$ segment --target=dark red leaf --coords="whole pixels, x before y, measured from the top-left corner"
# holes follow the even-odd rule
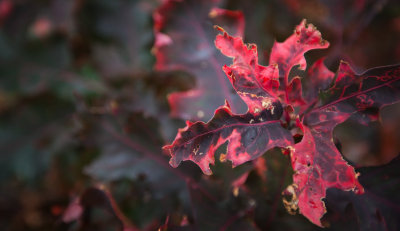
[[[328,69],[324,64],[324,58],[320,58],[322,59],[317,60],[310,68],[308,71],[308,76],[305,80],[305,86],[304,97],[307,102],[312,102],[316,100],[320,91],[325,90],[327,89],[332,82],[334,78],[335,74]]]
[[[325,206],[322,200],[325,197],[327,188],[333,187],[348,191],[356,189],[362,192],[363,188],[358,182],[357,175],[354,170],[343,158],[340,153],[336,148],[332,138],[332,130],[317,130],[303,127],[304,136],[302,141],[294,146],[294,149],[291,154],[292,167],[295,172],[293,176],[293,184],[287,188],[287,193],[292,194],[292,201],[284,203],[292,209],[298,208],[300,212],[312,222],[317,225],[322,226],[320,219],[326,212]],[[337,123],[330,123],[330,127],[334,127]]]
[[[398,102],[400,99],[400,65],[373,68],[358,76],[346,62],[341,62],[334,85],[329,90],[325,92],[323,103],[306,114],[304,120],[307,125],[314,127],[326,127],[323,129],[334,129],[326,126],[325,121],[330,115],[334,115],[334,119],[338,124],[345,121],[353,114],[364,123],[367,121],[376,119],[375,115],[370,115],[361,112],[370,109],[379,109],[384,106]],[[370,116],[367,118],[364,116]]]
[[[301,80],[299,76],[295,76],[290,82],[288,87],[287,88],[287,101],[294,105],[304,105],[305,103],[303,96],[302,89]]]
[[[222,28],[217,28],[224,33],[216,36],[215,44],[218,49],[225,55],[233,58],[233,64],[229,67],[225,65],[223,68],[234,88],[239,95],[247,105],[250,113],[255,114],[260,113],[262,109],[269,109],[273,114],[274,110],[272,103],[279,100],[275,94],[279,86],[279,75],[277,65],[264,66],[258,65],[258,55],[256,46],[253,44],[246,46],[240,37],[233,37],[227,34]]]
[[[215,109],[219,106],[223,104],[225,99],[232,103],[234,112],[244,111],[244,105],[237,96],[222,72],[221,67],[229,60],[216,50],[213,43],[215,36],[215,31],[212,26],[217,23],[226,28],[232,33],[236,35],[242,36],[244,28],[244,18],[242,12],[225,10],[216,8],[218,1],[205,0],[207,1],[187,0],[182,1],[170,0],[164,3],[154,14],[155,45],[153,51],[156,57],[155,69],[164,71],[175,70],[183,70],[191,74],[196,78],[197,84],[196,88],[185,92],[177,92],[170,94],[168,99],[171,107],[171,111],[172,115],[186,119],[201,119],[206,121],[211,118]]]
[[[303,54],[310,50],[327,48],[330,44],[321,38],[321,33],[311,24],[306,25],[306,21],[304,19],[296,28],[294,34],[292,35],[282,43],[275,42],[270,55],[270,65],[277,64],[279,68],[279,72],[280,88],[283,101],[289,104],[298,105],[304,104],[304,103],[301,97],[301,86],[295,78],[290,81],[289,76],[290,71],[294,66],[299,65],[301,70],[305,70],[307,65]]]
[[[330,112],[353,113],[358,111],[362,111],[368,108],[379,108],[385,105],[392,104],[400,100],[400,65],[373,68],[360,75],[357,75],[346,62],[341,62],[335,83],[333,87],[329,89],[327,99],[322,106],[314,109],[313,111],[325,111]]]
[[[200,166],[205,174],[212,174],[208,164],[214,164],[214,154],[218,147],[227,141],[229,141],[227,148],[225,159],[231,161],[233,166],[236,166],[259,157],[268,150],[275,147],[286,147],[292,144],[293,140],[288,130],[281,128],[280,118],[282,114],[282,108],[279,102],[272,105],[275,109],[273,114],[270,110],[264,110],[257,114],[248,113],[243,115],[234,115],[231,110],[228,104],[217,109],[213,118],[207,123],[200,122],[192,123],[188,122],[187,126],[179,131],[175,141],[170,145],[163,147],[170,151],[172,157],[170,163],[173,167],[177,167],[182,160],[191,160]]]
[[[400,194],[398,193],[400,189],[399,179],[400,175],[400,155],[387,164],[374,167],[365,167],[356,169],[361,173],[359,180],[365,188],[365,193],[362,195],[355,195],[352,193],[332,189],[327,191],[327,207],[329,211],[326,217],[327,221],[331,223],[331,227],[335,230],[343,230],[334,228],[339,227],[355,227],[351,230],[371,230],[378,231],[397,230],[399,226],[400,216]]]
[[[355,190],[361,193],[363,192],[362,186],[358,183],[357,176],[354,170],[343,158],[333,142],[333,130],[335,126],[345,121],[354,113],[359,112],[371,107],[379,108],[383,106],[400,101],[400,65],[374,68],[360,75],[355,74],[347,63],[343,62],[340,65],[336,81],[333,87],[329,89],[324,104],[312,110],[305,115],[303,128],[304,134],[303,140],[294,146],[294,150],[291,154],[293,170],[296,172],[293,177],[295,183],[287,189],[287,192],[293,194],[293,200],[285,203],[290,207],[295,204],[299,209],[301,213],[314,223],[321,226],[320,218],[326,212],[324,204],[321,200],[326,196],[326,189],[333,187],[345,190]]]
[[[363,188],[358,181],[358,173],[345,161],[333,142],[333,129],[352,115],[373,107],[378,108],[400,101],[400,65],[372,69],[360,75],[355,74],[347,64],[342,61],[334,85],[321,95],[323,99],[319,102],[318,95],[330,86],[335,75],[324,66],[322,59],[316,62],[308,71],[309,77],[304,80],[308,91],[303,95],[300,77],[294,77],[289,83],[289,74],[294,66],[299,65],[301,70],[306,70],[305,52],[314,49],[328,48],[329,43],[323,40],[319,31],[311,24],[307,26],[303,20],[292,36],[282,43],[275,43],[271,54],[270,65],[266,67],[258,64],[257,50],[255,45],[245,45],[240,37],[229,36],[223,29],[217,28],[224,33],[218,35],[214,45],[225,55],[234,59],[232,65],[223,68],[237,93],[248,106],[248,113],[241,115],[234,115],[228,104],[217,109],[213,118],[207,123],[200,122],[192,123],[188,122],[186,127],[180,130],[173,144],[163,147],[171,152],[170,164],[175,167],[183,160],[191,160],[198,164],[206,174],[210,174],[209,164],[214,162],[214,153],[219,146],[228,141],[228,147],[226,157],[235,166],[258,157],[270,148],[277,147],[285,147],[290,150],[293,170],[293,184],[283,193],[290,198],[284,200],[285,206],[292,212],[297,209],[312,222],[317,225],[322,226],[320,219],[326,211],[323,199],[328,188],[336,188],[347,191],[352,190],[363,194]],[[293,146],[293,140],[288,130],[282,127],[280,121],[283,112],[282,103],[296,107],[286,107],[287,127],[294,125],[289,121],[296,118],[297,125],[304,133],[302,141]],[[300,108],[300,114],[296,116],[297,106],[305,106]]]

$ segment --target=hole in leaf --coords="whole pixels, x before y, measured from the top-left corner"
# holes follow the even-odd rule
[[[301,141],[303,137],[304,136],[300,134],[296,134],[292,137],[294,138],[294,142],[297,143],[301,142]]]

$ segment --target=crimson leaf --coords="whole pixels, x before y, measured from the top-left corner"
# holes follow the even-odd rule
[[[229,142],[225,159],[230,160],[234,166],[235,166],[254,159],[258,157],[268,150],[275,147],[286,147],[293,144],[293,140],[288,130],[284,129],[281,125],[280,119],[283,112],[281,104],[272,91],[279,87],[278,74],[276,65],[265,67],[258,64],[256,47],[254,45],[246,46],[240,38],[236,38],[228,35],[222,28],[218,29],[224,33],[217,36],[215,43],[217,47],[224,54],[234,58],[231,66],[224,66],[224,70],[236,91],[248,106],[248,113],[241,115],[237,115],[233,114],[228,103],[216,110],[213,118],[206,124],[202,122],[192,123],[188,122],[186,127],[180,130],[174,142],[163,148],[170,151],[172,157],[170,162],[172,166],[177,167],[182,160],[191,160],[198,164],[205,174],[212,174],[208,164],[214,163],[214,153],[218,147],[227,141]]]
[[[243,115],[234,115],[231,110],[228,103],[217,109],[213,118],[207,123],[200,122],[192,123],[188,122],[186,127],[179,130],[178,134],[174,142],[170,145],[164,146],[164,149],[169,150],[172,156],[170,163],[173,167],[177,167],[182,160],[191,160],[197,164],[206,175],[212,173],[209,167],[210,163],[214,164],[214,154],[218,147],[227,141],[229,141],[225,158],[231,161],[234,167],[247,161],[252,160],[258,157],[268,150],[274,147],[285,147],[290,145],[294,142],[289,132],[281,127],[279,118],[282,116],[282,108],[279,102],[271,106],[275,108],[274,114],[271,110],[264,110],[258,114],[253,114],[249,112]]]
[[[311,102],[311,103],[316,100],[320,91],[325,90],[328,88],[333,79],[335,75],[335,74],[328,69],[324,64],[324,58],[321,58],[314,63],[308,71],[308,78],[305,79],[304,87],[305,85],[305,91],[303,92],[304,96],[304,98],[307,102]]]
[[[352,190],[363,194],[363,188],[358,181],[358,174],[343,158],[333,142],[333,129],[352,115],[356,115],[372,107],[377,108],[400,101],[400,65],[375,68],[360,75],[355,74],[346,63],[342,62],[333,86],[321,94],[330,84],[334,76],[323,64],[323,60],[317,61],[308,71],[308,77],[304,81],[309,92],[303,95],[300,77],[295,77],[289,83],[289,74],[293,67],[299,65],[303,71],[306,67],[304,53],[312,49],[326,48],[329,44],[321,38],[320,32],[311,24],[306,25],[304,19],[292,35],[283,43],[275,43],[271,55],[270,65],[266,67],[258,64],[256,45],[245,46],[240,37],[230,37],[222,28],[218,29],[224,33],[217,36],[215,43],[217,47],[225,55],[233,58],[233,64],[223,68],[234,88],[249,108],[245,115],[236,115],[232,113],[228,104],[217,109],[213,118],[206,124],[202,122],[187,123],[187,127],[179,131],[174,143],[164,147],[171,152],[171,164],[175,167],[183,160],[192,160],[200,166],[206,174],[210,174],[209,163],[214,163],[214,152],[222,143],[229,141],[226,158],[232,161],[234,166],[256,158],[269,149],[275,147],[287,147],[290,151],[292,166],[294,171],[293,182],[283,194],[291,198],[283,201],[289,211],[298,210],[317,226],[322,226],[320,219],[326,211],[323,199],[328,188],[337,188],[348,191]],[[300,114],[288,117],[290,119],[296,118],[296,124],[304,133],[302,141],[292,146],[293,142],[288,130],[281,126],[280,119],[283,113],[283,105],[296,106]],[[319,95],[323,95],[322,100],[317,99]],[[289,128],[294,123],[288,123]]]
[[[294,146],[294,150],[291,154],[292,167],[295,172],[293,175],[293,184],[287,188],[284,194],[289,194],[291,197],[291,201],[284,200],[285,207],[290,211],[299,208],[300,212],[315,224],[322,226],[320,219],[326,211],[324,203],[321,199],[325,198],[327,188],[335,187],[344,190],[351,190],[358,189],[361,194],[363,189],[357,180],[357,175],[354,170],[342,157],[340,153],[336,148],[333,142],[332,131],[335,124],[333,117],[326,121],[332,121],[325,124],[332,128],[328,130],[303,127],[304,136],[302,141]]]
[[[215,41],[216,47],[225,55],[233,58],[233,64],[229,67],[225,65],[223,68],[234,88],[239,95],[247,105],[250,113],[256,114],[265,109],[271,110],[271,113],[274,114],[274,109],[273,102],[280,102],[275,93],[279,86],[279,78],[277,65],[264,66],[258,65],[258,58],[256,45],[252,44],[248,47],[244,45],[241,38],[229,36],[222,28],[217,28],[224,33],[222,34],[218,35]]]
[[[279,68],[279,73],[281,86],[280,88],[283,102],[289,103],[295,105],[300,105],[304,104],[304,100],[302,98],[302,91],[300,78],[296,77],[289,81],[289,75],[291,70],[294,66],[299,65],[301,70],[305,70],[307,65],[304,55],[307,51],[314,49],[321,49],[326,48],[330,45],[328,42],[322,39],[321,34],[316,28],[316,27],[311,24],[306,25],[306,20],[303,20],[296,28],[293,35],[292,35],[282,43],[275,42],[270,55],[270,64],[277,64]]]
[[[347,63],[341,62],[335,83],[327,92],[326,99],[324,103],[305,114],[303,132],[304,130],[304,136],[302,141],[294,146],[294,150],[291,154],[292,160],[292,166],[295,172],[293,178],[294,184],[288,187],[287,192],[293,195],[292,201],[285,204],[290,207],[294,205],[299,208],[300,212],[314,223],[321,226],[320,219],[326,211],[324,204],[321,199],[325,197],[326,193],[326,189],[333,187],[345,190],[350,190],[354,189],[362,194],[364,188],[358,183],[357,175],[352,167],[346,163],[335,146],[332,134],[336,125],[345,121],[353,114],[364,110],[371,107],[381,108],[382,106],[394,103],[400,101],[400,65],[375,68],[371,69],[360,75],[356,74]]]

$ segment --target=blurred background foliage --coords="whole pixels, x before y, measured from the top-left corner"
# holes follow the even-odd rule
[[[194,77],[182,71],[163,72],[153,71],[155,59],[151,52],[154,41],[152,12],[164,2],[160,0],[0,0],[0,230],[261,230],[320,230],[300,215],[290,216],[283,207],[280,193],[291,181],[291,170],[288,158],[278,150],[272,150],[258,160],[232,169],[230,163],[217,162],[213,169],[214,175],[205,177],[193,163],[184,163],[175,170],[168,165],[168,155],[161,150],[162,146],[172,141],[178,128],[185,126],[183,120],[171,117],[166,96],[171,92],[189,90],[197,84]],[[331,46],[328,50],[310,52],[306,58],[311,62],[322,56],[328,56],[325,63],[334,72],[341,58],[348,61],[360,72],[372,67],[400,62],[400,5],[398,1],[373,0],[332,1],[324,0],[253,0],[249,1],[227,0],[220,3],[219,7],[243,11],[246,20],[245,41],[257,44],[261,63],[266,63],[274,40],[283,41],[303,18],[316,25]],[[328,211],[325,220],[332,230],[399,230],[400,199],[398,195],[400,174],[398,154],[400,150],[400,104],[383,109],[381,123],[375,122],[366,126],[350,119],[335,129],[338,145],[347,159],[362,172],[360,180],[372,193],[359,198],[348,192],[328,191],[327,203]],[[363,220],[377,221],[369,227],[363,227]]]

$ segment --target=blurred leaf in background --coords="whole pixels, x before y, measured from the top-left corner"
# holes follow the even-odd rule
[[[209,68],[161,70],[154,68],[156,57],[151,51],[155,40],[153,12],[168,1],[154,0],[0,0],[0,230],[171,230],[319,230],[300,215],[292,216],[286,212],[281,200],[284,187],[289,184],[291,173],[289,159],[278,150],[271,150],[260,159],[232,169],[231,163],[217,161],[212,168],[214,175],[205,177],[194,163],[183,163],[177,170],[168,165],[169,157],[160,148],[174,139],[177,129],[184,126],[183,118],[171,117],[171,106],[168,101],[168,94],[190,91],[201,85],[200,79]],[[400,4],[396,1],[339,1],[334,3],[322,0],[304,1],[291,0],[247,1],[225,0],[214,6],[243,12],[246,25],[244,32],[245,41],[257,44],[261,63],[267,63],[273,40],[282,41],[302,19],[306,18],[318,27],[332,46],[328,51],[311,52],[305,56],[312,63],[317,58],[327,54],[326,65],[334,71],[342,57],[351,62],[359,72],[373,66],[392,64],[400,61]],[[381,116],[382,124],[366,126],[349,121],[336,128],[335,132],[345,157],[361,170],[361,181],[369,192],[362,199],[343,192],[328,191],[326,220],[332,225],[327,230],[341,230],[398,228],[396,223],[399,205],[396,194],[398,185],[397,159],[392,160],[399,152],[399,104],[384,109]],[[177,7],[172,12],[179,22],[196,23],[209,33],[206,37],[209,51],[218,53],[213,46],[213,24],[222,22],[209,19],[210,6],[202,8],[188,4],[190,10],[203,15],[195,20],[187,20],[188,10]],[[192,52],[203,47],[192,47],[181,29],[189,26],[169,31],[172,39],[182,39]],[[360,207],[366,200],[370,209],[363,213]],[[366,227],[359,220],[371,220],[374,226]],[[209,62],[208,55],[202,61]]]

